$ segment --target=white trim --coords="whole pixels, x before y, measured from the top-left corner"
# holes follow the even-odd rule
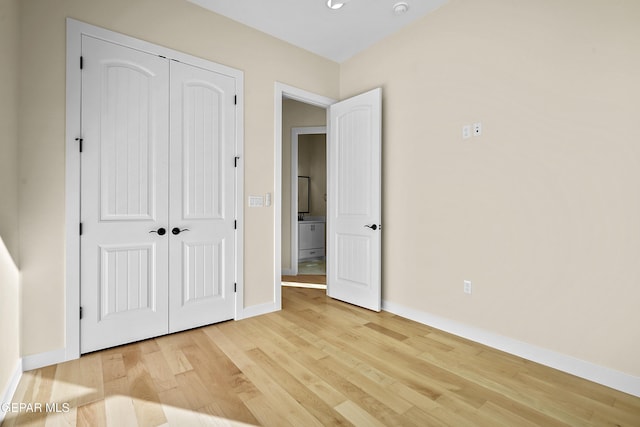
[[[16,366],[10,379],[4,391],[0,397],[0,404],[6,403],[10,403],[13,399],[14,396],[23,372],[22,359],[20,358],[16,361]],[[0,407],[0,426],[5,418],[6,413]]]
[[[76,138],[81,137],[81,73],[79,67],[82,34],[179,61],[190,65],[233,77],[236,82],[237,105],[236,112],[236,155],[240,157],[236,173],[236,204],[235,209],[237,222],[236,245],[236,267],[235,278],[237,285],[235,300],[235,319],[244,317],[243,244],[243,212],[244,164],[243,160],[244,140],[244,72],[236,69],[108,30],[67,18],[66,99],[66,131],[65,234],[66,241],[65,302],[65,348],[44,354],[56,354],[55,361],[37,366],[40,362],[32,364],[30,355],[24,362],[31,369],[80,357],[80,322],[78,313],[80,305],[80,268],[79,264],[80,244],[78,229],[80,221],[80,158]],[[64,352],[63,357],[59,357],[58,351]]]
[[[79,68],[79,59],[81,55],[81,34],[84,27],[80,22],[67,18],[66,94],[66,133],[65,224],[66,265],[65,272],[65,347],[66,351],[65,360],[72,360],[80,357],[80,321],[79,317],[80,297],[80,270],[79,266],[80,246],[78,231],[80,220],[80,156],[76,139],[80,137],[81,121],[80,114],[71,112],[79,112],[81,108],[81,72]]]
[[[298,275],[298,222],[294,219],[298,216],[297,207],[293,202],[294,198],[298,191],[297,179],[298,173],[298,138],[300,135],[319,134],[323,134],[326,136],[327,130],[327,126],[318,126],[314,127],[296,127],[292,128],[291,135],[291,204],[290,208],[291,214],[291,241],[290,245],[291,249],[291,266],[290,270],[293,271],[292,275]]]
[[[22,361],[22,367],[24,372],[64,362],[70,359],[66,359],[67,353],[66,348],[59,349],[50,351],[26,356],[23,356]]]
[[[273,279],[274,287],[274,311],[280,310],[282,306],[281,294],[282,257],[281,255],[282,245],[282,149],[282,102],[283,98],[291,99],[325,109],[337,101],[333,99],[326,97],[301,89],[278,82],[275,83],[274,110],[275,148],[274,195],[273,199],[274,207],[274,275]]]
[[[238,320],[244,317],[244,209],[244,76],[243,72],[239,71],[235,77],[237,98],[236,113],[236,156],[239,156],[236,170],[235,209],[237,225],[236,234],[236,258],[235,272],[236,294],[235,298],[236,306],[234,319]]]
[[[579,377],[632,395],[640,397],[640,378],[603,366],[530,344],[428,313],[383,300],[382,308],[386,311],[429,326],[502,351]]]

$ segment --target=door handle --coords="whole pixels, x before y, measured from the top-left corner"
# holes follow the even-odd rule
[[[148,232],[151,233],[156,233],[161,236],[164,236],[162,235],[166,234],[166,229],[162,227],[156,230],[152,230]]]
[[[374,231],[378,229],[378,226],[375,224],[371,225],[365,225],[364,227],[370,228],[370,229],[374,230]]]
[[[177,235],[181,233],[182,232],[187,231],[191,231],[187,228],[183,229],[181,229],[178,227],[174,227],[171,231],[173,235]]]

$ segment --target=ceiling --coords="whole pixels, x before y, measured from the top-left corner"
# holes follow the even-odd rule
[[[314,53],[340,63],[444,4],[447,0],[404,0],[409,6],[408,11],[400,16],[394,13],[393,6],[402,0],[350,0],[340,9],[334,11],[327,7],[327,0],[187,0],[193,3]]]

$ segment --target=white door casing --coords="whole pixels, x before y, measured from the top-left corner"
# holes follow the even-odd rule
[[[83,66],[81,111],[84,148],[81,157],[81,218],[82,223],[80,275],[82,315],[80,339],[83,353],[234,318],[236,305],[235,288],[238,280],[237,239],[237,200],[238,182],[236,77],[179,62],[92,37],[82,35]]]
[[[329,180],[327,214],[327,294],[333,298],[376,311],[381,310],[381,89],[377,88],[365,93],[331,105],[328,112],[328,174]]]
[[[171,223],[170,250],[171,257],[169,302],[170,332],[182,330],[234,318],[234,289],[235,219],[233,184],[235,177],[235,107],[234,103],[235,79],[221,74],[171,61],[171,91],[170,214]]]
[[[82,222],[81,271],[83,319],[81,331],[81,351],[86,352],[166,333],[168,318],[167,304],[168,292],[168,236],[150,232],[168,226],[168,100],[169,64],[166,59],[83,35],[82,39],[83,61],[82,85],[83,141],[81,180],[81,218]]]

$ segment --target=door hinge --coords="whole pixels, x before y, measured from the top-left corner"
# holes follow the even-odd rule
[[[81,236],[83,233],[83,224],[81,223],[79,223],[79,235]]]
[[[237,220],[234,220],[234,230],[237,230]]]
[[[83,67],[83,56],[80,56],[80,68],[82,71]]]
[[[234,95],[234,105],[237,105],[237,95]]]
[[[237,283],[234,283],[234,293],[238,292],[237,291]]]
[[[234,159],[234,167],[238,168],[237,167],[238,165],[238,161],[240,158],[239,156],[235,156]]]
[[[83,309],[80,305],[79,312],[79,318],[82,319],[83,317]]]
[[[83,150],[83,138],[75,138],[76,141],[78,141],[79,148],[79,152],[82,152]]]

